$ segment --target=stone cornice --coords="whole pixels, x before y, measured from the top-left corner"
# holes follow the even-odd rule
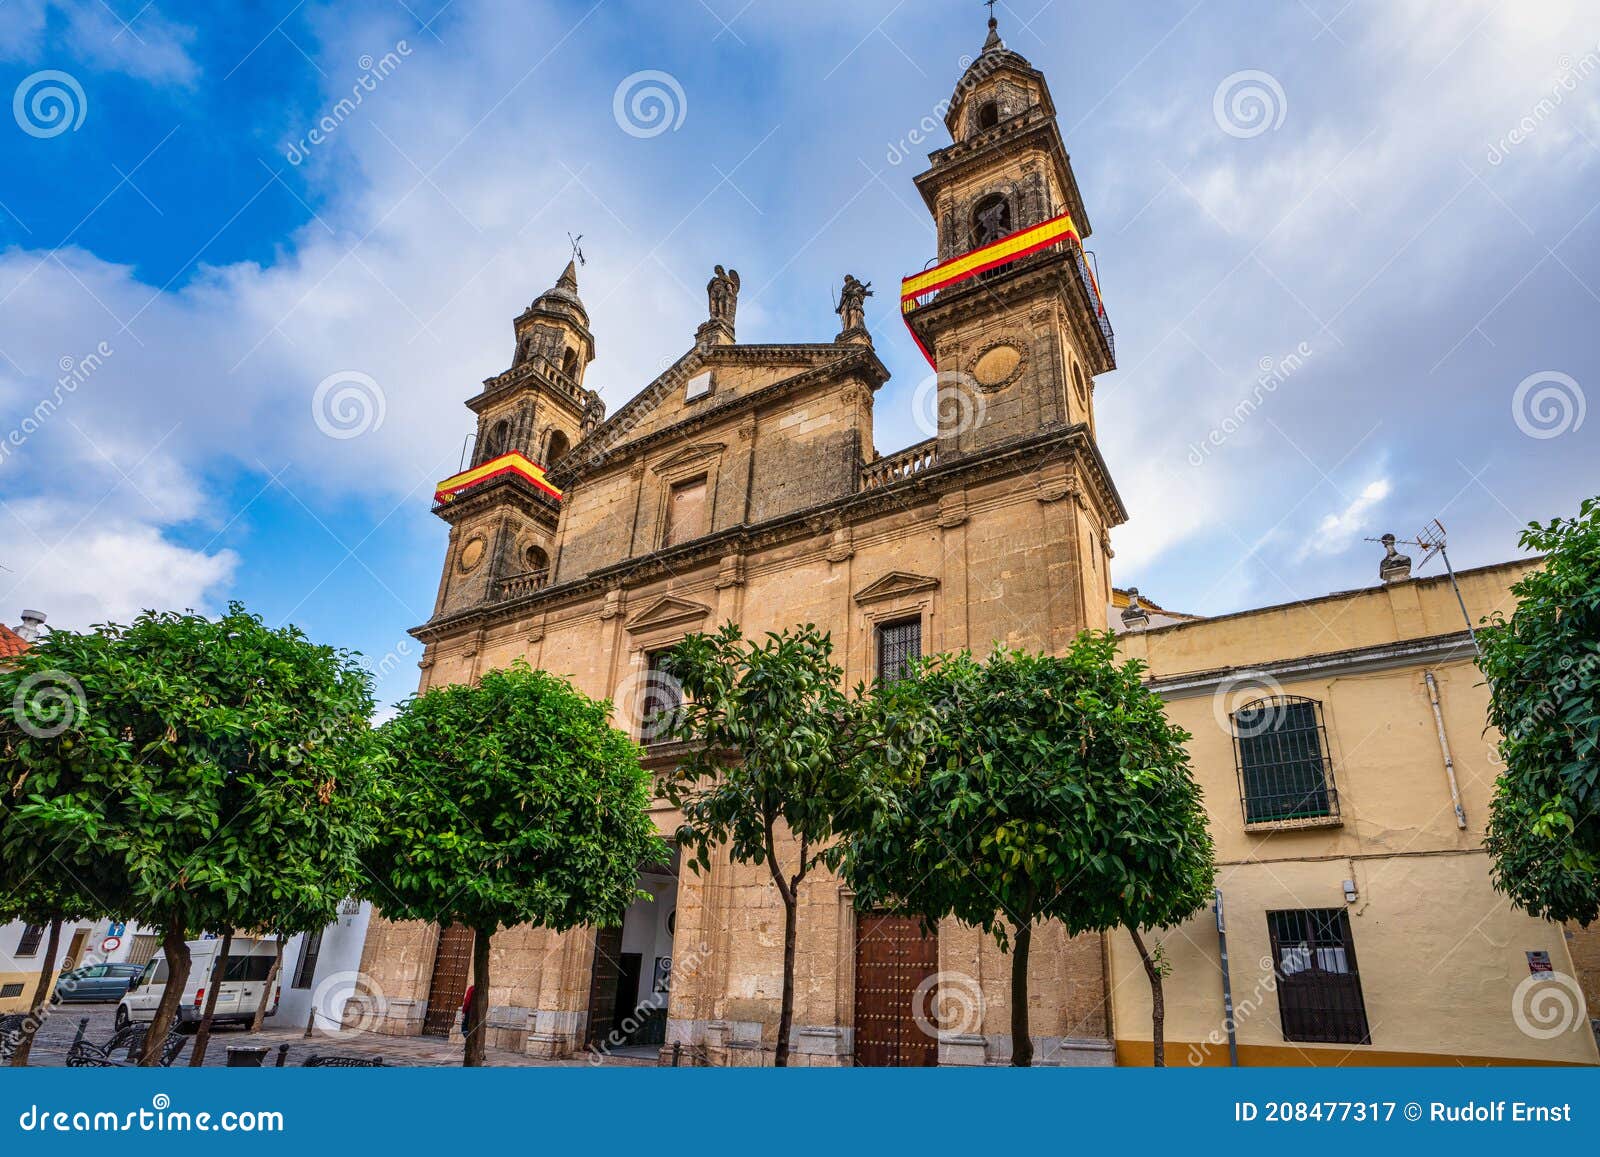
[[[1464,631],[1338,651],[1152,678],[1145,685],[1165,699],[1178,699],[1214,694],[1218,687],[1246,676],[1264,676],[1284,682],[1336,674],[1345,675],[1413,667],[1426,663],[1472,662],[1476,654],[1470,634]]]
[[[905,316],[929,349],[933,348],[932,330],[995,313],[997,297],[1007,307],[1051,289],[1062,293],[1077,307],[1066,311],[1077,346],[1086,354],[1092,376],[1115,370],[1114,357],[1096,323],[1091,327],[1090,320],[1098,317],[1099,304],[1093,301],[1078,272],[1075,253],[1066,248],[1042,251],[1021,259],[1006,268],[1006,275],[985,280],[972,279],[941,290],[933,300]]]
[[[742,524],[690,542],[606,566],[581,577],[547,587],[516,599],[482,605],[429,621],[409,633],[428,644],[464,629],[479,629],[524,617],[536,609],[546,612],[629,586],[711,565],[730,554],[746,554],[810,537],[833,525],[855,525],[918,502],[934,503],[944,491],[1053,463],[1069,479],[1063,497],[1074,493],[1072,480],[1083,470],[1107,522],[1117,526],[1129,517],[1098,448],[1084,423],[1053,427],[1010,443],[941,463],[892,484],[875,487],[758,524]]]

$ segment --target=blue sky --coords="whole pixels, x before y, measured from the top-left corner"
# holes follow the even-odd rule
[[[577,232],[590,259],[580,274],[600,353],[588,377],[615,409],[690,345],[713,263],[741,270],[740,339],[824,341],[837,329],[830,298],[847,270],[877,285],[868,321],[894,377],[876,402],[879,450],[921,440],[912,400],[927,371],[895,315],[893,285],[933,255],[933,227],[910,182],[941,137],[911,144],[984,40],[984,8],[961,1],[707,0],[697,3],[251,0],[230,5],[134,0],[0,0],[0,73],[14,113],[0,123],[0,619],[37,606],[61,626],[128,617],[143,606],[217,608],[230,599],[370,656],[386,702],[414,689],[418,647],[404,632],[430,616],[446,530],[428,511],[432,483],[454,470],[472,417],[459,403],[511,361],[511,319],[558,275]],[[1521,524],[1571,510],[1597,486],[1597,416],[1582,421],[1600,375],[1600,24],[1579,0],[1316,0],[1272,5],[1216,0],[1087,5],[1078,0],[1018,0],[997,9],[1006,41],[1048,75],[1085,200],[1122,368],[1097,383],[1099,437],[1134,520],[1115,534],[1114,578],[1180,610],[1217,613],[1372,583],[1379,551],[1362,538],[1445,520],[1458,566],[1512,557]],[[668,74],[672,125],[655,134],[615,113],[618,88],[644,70]],[[366,392],[354,437],[314,411],[319,385],[331,379]],[[1265,388],[1262,367],[1290,366]]]

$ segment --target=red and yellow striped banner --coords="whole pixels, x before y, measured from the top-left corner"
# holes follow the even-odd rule
[[[519,452],[513,451],[490,460],[438,483],[434,498],[435,505],[447,503],[468,489],[505,474],[516,474],[558,500],[562,497],[561,491],[550,484],[542,467],[527,458]]]
[[[1069,238],[1081,246],[1081,239],[1069,213],[1063,213],[1055,218],[1020,231],[903,280],[901,296],[902,312],[910,329],[909,317],[918,307],[916,298],[966,280]],[[914,338],[931,366],[935,362],[912,328]]]

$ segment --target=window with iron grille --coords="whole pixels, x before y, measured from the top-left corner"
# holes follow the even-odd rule
[[[641,694],[640,713],[641,727],[640,742],[647,744],[669,741],[673,714],[682,705],[682,686],[670,671],[670,650],[660,650],[648,653],[648,675]]]
[[[20,982],[10,983],[0,986],[0,999],[18,997],[22,995],[24,990],[24,984]]]
[[[322,943],[323,929],[318,929],[305,936],[301,955],[292,984],[293,989],[308,989],[312,986]]]
[[[1295,696],[1274,696],[1254,701],[1235,712],[1233,719],[1240,789],[1246,823],[1268,823],[1338,816],[1338,806],[1319,702]]]
[[[24,957],[36,955],[40,947],[44,932],[44,927],[40,925],[29,924],[24,927],[15,955],[19,957]]]
[[[892,681],[901,678],[911,661],[921,656],[921,621],[919,617],[880,625],[877,631],[878,657],[878,678],[883,681]]]
[[[1267,916],[1276,976],[1282,1032],[1286,1041],[1369,1045],[1371,1041],[1348,914],[1344,908],[1268,911]]]

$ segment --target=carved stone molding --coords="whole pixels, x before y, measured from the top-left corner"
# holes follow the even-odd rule
[[[599,615],[601,620],[608,620],[618,617],[622,612],[622,590],[616,586],[606,591],[605,600]]]
[[[934,577],[895,571],[889,573],[858,591],[853,597],[857,605],[865,605],[911,594],[937,589],[941,581]]]
[[[825,556],[828,561],[835,564],[844,562],[852,558],[855,553],[851,528],[847,526],[838,526],[833,530]]]
[[[725,557],[721,563],[718,576],[714,583],[715,589],[721,590],[744,585],[746,581],[746,562],[743,554],[734,554]]]
[[[939,500],[938,526],[947,529],[958,527],[969,521],[964,491],[942,495]]]
[[[701,620],[711,613],[710,608],[702,604],[669,596],[664,596],[655,600],[625,625],[625,630],[634,633],[680,625]]]

